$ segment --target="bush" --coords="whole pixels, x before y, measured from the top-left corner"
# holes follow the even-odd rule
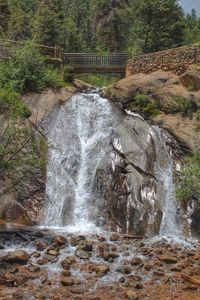
[[[47,68],[44,57],[40,53],[38,48],[29,42],[19,49],[18,50],[15,57],[7,63],[1,64],[0,69],[0,86],[2,87],[11,88],[16,91],[22,94],[31,91],[35,92],[40,91],[48,87],[59,88],[63,85],[62,81],[57,71]]]
[[[178,200],[187,202],[188,201],[192,200],[196,200],[199,205],[200,205],[200,152],[198,149],[194,154],[189,157],[185,158],[184,166],[176,181],[176,195]]]
[[[66,82],[72,82],[74,78],[73,74],[74,72],[74,67],[70,66],[69,67],[68,65],[64,67],[63,74],[63,80]]]
[[[0,111],[5,113],[6,111],[11,114],[11,116],[16,118],[19,117],[23,118],[27,118],[31,115],[30,111],[26,105],[22,100],[19,94],[13,90],[11,89],[5,89],[0,88]]]
[[[47,69],[45,73],[45,75],[43,79],[44,81],[44,85],[48,87],[50,87],[56,89],[62,88],[64,85],[64,83],[60,77],[60,76],[57,70],[51,69]]]
[[[181,113],[188,114],[190,112],[191,112],[195,110],[194,105],[194,103],[186,98],[182,96],[181,96],[178,95],[173,97],[174,103],[175,104],[172,110],[172,113],[183,112]]]
[[[133,99],[133,101],[129,104],[128,108],[131,109],[131,110],[141,114],[147,119],[159,113],[159,107],[158,102],[152,99],[147,95],[140,93],[138,93]]]

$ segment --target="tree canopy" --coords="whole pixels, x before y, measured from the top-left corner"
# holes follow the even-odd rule
[[[200,41],[200,19],[194,9],[190,13],[185,15],[177,0],[78,0],[0,0],[0,37],[18,40],[32,39],[36,43],[54,46],[59,45],[64,51],[71,52],[89,52],[93,51],[102,52],[115,52],[128,51],[134,54],[155,51]]]

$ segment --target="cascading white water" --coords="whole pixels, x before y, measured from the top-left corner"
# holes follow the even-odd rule
[[[163,213],[163,216],[160,231],[160,236],[172,236],[176,237],[180,236],[181,232],[177,220],[177,204],[174,185],[173,180],[173,159],[170,147],[166,144],[170,141],[170,139],[166,132],[158,127],[154,126],[152,129],[151,134],[154,135],[154,139],[156,151],[156,163],[155,168],[156,176],[161,183],[164,188],[164,194],[161,200],[161,204]]]
[[[111,115],[112,107],[107,100],[102,98],[96,94],[85,95],[79,94],[72,97],[72,99],[63,106],[52,122],[48,137],[50,146],[49,153],[49,162],[48,166],[46,196],[48,202],[45,209],[44,220],[42,220],[42,225],[54,227],[58,227],[66,225],[74,225],[78,230],[90,228],[93,224],[90,218],[90,214],[93,209],[92,202],[94,195],[91,194],[91,190],[95,176],[96,170],[105,154],[106,149],[110,142],[109,136],[112,131],[111,123],[112,119]]]
[[[173,181],[173,159],[170,153],[170,148],[167,144],[169,137],[166,132],[158,127],[151,126],[144,120],[134,115],[128,115],[107,100],[94,93],[89,94],[78,94],[74,96],[55,112],[54,116],[50,123],[48,134],[49,146],[49,159],[47,177],[46,197],[47,203],[43,210],[41,226],[58,227],[68,226],[68,230],[77,231],[89,230],[94,227],[94,219],[100,218],[99,223],[108,219],[107,207],[104,212],[104,200],[109,210],[109,214],[119,219],[123,224],[123,230],[140,230],[138,226],[144,218],[145,229],[147,234],[157,233],[159,228],[162,235],[176,235],[180,232],[176,220],[176,202]],[[155,177],[144,177],[140,175],[134,165],[144,170],[150,168]],[[141,199],[138,197],[141,188]],[[123,169],[126,164],[128,169]],[[153,158],[149,165],[152,154]]]

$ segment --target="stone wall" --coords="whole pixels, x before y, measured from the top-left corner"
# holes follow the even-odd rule
[[[194,45],[184,46],[182,47],[151,53],[138,56],[128,61],[126,69],[126,77],[128,77],[138,73],[151,73],[158,70],[169,71],[175,72],[178,76],[184,73],[189,65],[200,62],[200,44],[196,44]]]

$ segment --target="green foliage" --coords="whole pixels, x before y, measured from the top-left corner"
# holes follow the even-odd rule
[[[15,120],[8,120],[6,127],[2,128],[0,132],[0,179],[6,179],[10,183],[0,194],[0,198],[5,194],[13,191],[17,191],[21,188],[28,182],[29,178],[35,174],[36,170],[42,169],[42,168],[46,162],[45,153],[43,153],[41,157],[38,157],[38,151],[45,148],[40,146],[42,142],[36,138],[34,130],[23,125],[25,123]]]
[[[62,88],[64,85],[64,83],[62,79],[61,80],[61,76],[58,71],[59,70],[50,69],[46,69],[45,74],[43,79],[44,83],[45,88],[46,87],[50,87],[56,89]]]
[[[127,11],[128,5],[128,1],[124,0],[122,1],[102,0],[100,1],[96,1],[94,5],[94,22],[96,30],[97,36],[97,45],[104,51],[116,52],[117,51],[119,52],[124,50],[126,46],[127,42],[127,37],[128,21],[127,17],[128,9]]]
[[[21,99],[20,95],[16,92],[10,89],[1,89],[0,87],[0,111],[1,113],[5,113],[8,112],[11,116],[15,118],[19,117],[24,118],[28,118],[30,115],[30,111],[27,107],[26,105]]]
[[[173,110],[172,108],[172,113],[174,113],[181,112],[185,114],[189,114],[191,112],[195,110],[193,102],[182,96],[178,95],[173,97],[174,105]]]
[[[198,90],[198,89],[195,84],[196,83],[193,84],[189,86],[188,85],[188,89],[187,87],[188,91],[191,91],[189,92],[193,91]]]
[[[145,94],[139,93],[134,96],[133,101],[129,104],[128,108],[137,113],[139,113],[148,119],[155,115],[159,113],[159,107],[158,102],[152,99],[147,95]]]
[[[176,195],[178,200],[187,202],[188,201],[192,200],[196,200],[199,206],[200,204],[200,152],[198,148],[197,151],[193,153],[190,157],[188,157],[185,159],[183,168],[176,181]]]
[[[94,75],[85,75],[79,76],[79,78],[87,83],[88,83],[97,87],[106,87],[110,85],[115,83],[121,79],[120,76],[118,76],[114,74],[107,75],[101,74],[98,74]]]
[[[66,65],[63,70],[63,80],[66,82],[72,82],[74,77],[74,68],[72,66]]]
[[[130,47],[136,46],[136,47],[141,49],[141,52],[152,52],[174,47],[181,46],[184,42],[184,15],[183,11],[181,7],[176,0],[136,0],[133,5],[133,25],[130,29]]]
[[[9,2],[8,0],[0,0],[0,28],[1,28],[0,32],[2,36],[4,32],[5,33],[8,29],[8,26],[11,15],[10,7]]]
[[[188,44],[196,43],[200,42],[200,18],[197,17],[197,13],[195,9],[192,9],[190,14],[187,14],[185,18],[185,43]]]
[[[29,0],[0,0],[0,36],[6,38],[17,40],[21,40],[32,39],[38,43],[52,46],[57,45],[66,52],[84,52],[95,51],[100,52],[127,51],[132,55],[136,55],[144,52],[155,51],[181,45],[200,41],[200,21],[194,8],[190,14],[184,15],[178,0],[137,0],[133,1],[123,0]]]
[[[25,93],[29,91],[40,91],[48,87],[59,88],[63,86],[63,83],[58,72],[58,71],[47,68],[44,57],[42,56],[37,47],[32,44],[33,43],[27,42],[23,47],[18,49],[15,57],[11,60],[9,62],[0,64],[0,87],[5,88],[13,89],[19,93]]]

